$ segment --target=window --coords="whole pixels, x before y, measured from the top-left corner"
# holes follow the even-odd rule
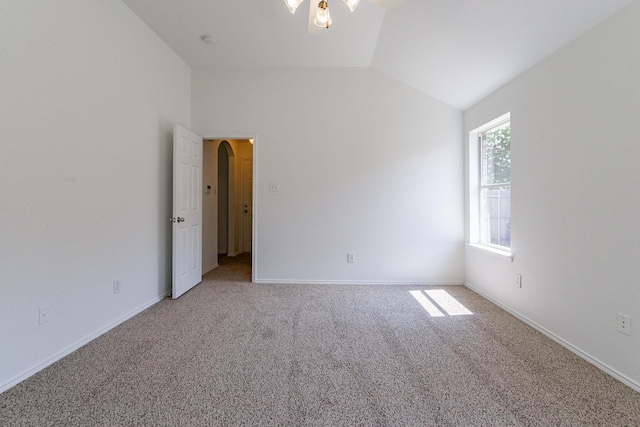
[[[496,248],[496,249],[508,251],[511,246],[511,155],[510,147],[511,137],[510,115],[507,114],[470,133],[470,154],[471,224],[471,242]]]

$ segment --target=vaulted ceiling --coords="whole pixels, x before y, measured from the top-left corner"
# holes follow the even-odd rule
[[[315,30],[308,26],[310,5],[315,8],[317,0],[305,0],[296,13],[291,15],[283,0],[124,0],[124,2],[182,58],[193,68],[248,67],[372,67],[458,109],[464,110],[634,0],[408,0],[399,8],[387,8],[364,0],[353,13],[339,0],[328,0],[333,21],[330,29]],[[201,38],[204,34],[216,37],[215,45],[204,44]]]

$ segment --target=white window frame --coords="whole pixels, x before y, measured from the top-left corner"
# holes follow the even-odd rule
[[[469,242],[472,246],[512,258],[512,248],[481,241],[481,206],[480,193],[482,189],[492,187],[481,185],[481,147],[479,142],[480,134],[486,131],[499,126],[511,120],[511,114],[509,112],[469,132],[469,157],[468,161],[469,183]]]

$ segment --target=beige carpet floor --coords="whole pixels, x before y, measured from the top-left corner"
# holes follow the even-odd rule
[[[164,300],[15,387],[0,395],[0,425],[8,426],[498,426],[640,426],[640,395],[466,288],[459,286],[438,287],[473,314],[458,315],[444,303],[439,304],[421,288],[397,286],[250,284],[250,257],[243,256],[232,259],[222,258],[221,267],[206,276],[204,282],[177,300]],[[420,291],[420,297],[439,309],[442,316],[432,317],[409,291]]]

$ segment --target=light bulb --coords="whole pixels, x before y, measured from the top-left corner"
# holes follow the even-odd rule
[[[314,24],[319,27],[324,27],[328,28],[332,22],[329,11],[327,1],[321,0],[316,11],[316,15],[314,20]]]

